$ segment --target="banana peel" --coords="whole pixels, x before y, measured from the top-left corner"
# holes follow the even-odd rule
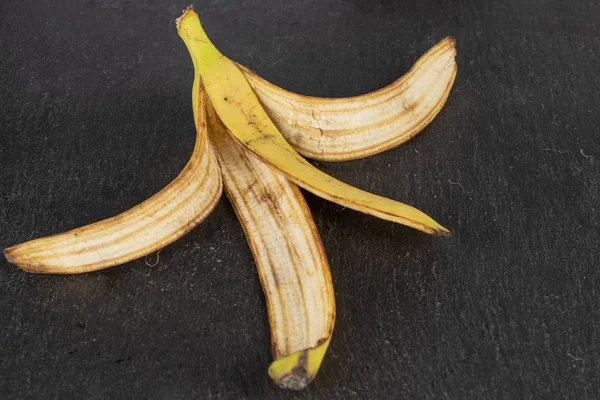
[[[10,247],[3,251],[7,260],[28,272],[52,274],[74,274],[94,271],[122,264],[145,256],[163,248],[191,230],[206,218],[215,207],[222,193],[222,182],[216,156],[210,146],[207,135],[206,117],[204,112],[205,96],[200,96],[199,100],[202,105],[195,117],[197,122],[196,141],[190,160],[177,177],[167,186],[149,199],[122,213],[104,220],[59,234],[33,240]]]
[[[456,51],[454,39],[447,37],[426,52],[413,66],[408,73],[386,87],[364,95],[337,99],[306,96],[287,91],[267,81],[242,65],[238,65],[270,118],[291,146],[300,154],[311,159],[333,162],[364,158],[395,147],[411,139],[429,125],[445,105],[456,76],[457,70],[455,59]]]
[[[303,389],[316,377],[330,342],[335,320],[334,292],[327,258],[310,212],[297,185],[338,204],[438,236],[449,236],[449,231],[425,214],[410,206],[357,189],[319,171],[297,153],[316,159],[338,161],[369,156],[398,145],[418,133],[434,118],[445,103],[456,74],[454,41],[447,37],[425,54],[405,76],[387,87],[366,95],[343,99],[329,99],[301,96],[278,88],[222,55],[208,39],[191,5],[176,22],[178,33],[189,50],[195,69],[192,97],[196,142],[190,161],[174,181],[150,199],[117,216],[60,234],[23,243],[3,250],[7,260],[28,272],[67,274],[88,272],[124,263],[161,249],[199,224],[214,208],[224,188],[243,227],[256,264],[267,303],[271,332],[273,360],[267,372],[276,384],[286,389]]]
[[[226,129],[213,111],[209,115],[211,140],[217,151],[226,193],[242,225],[256,264],[266,300],[271,330],[272,350],[274,361],[269,368],[269,375],[281,387],[291,389],[302,389],[313,380],[319,368],[332,334],[335,317],[335,304],[331,276],[325,251],[308,207],[297,186],[253,156],[226,133]]]

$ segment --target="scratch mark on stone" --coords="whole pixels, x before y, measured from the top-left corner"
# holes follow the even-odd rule
[[[464,194],[467,194],[469,199],[471,200],[473,199],[469,196],[473,193],[471,191],[467,191],[464,186],[460,183],[458,182],[454,182],[449,179],[448,178],[448,182],[452,185],[460,186]]]
[[[542,151],[546,151],[555,152],[561,154],[563,154],[569,152],[569,150],[562,150],[547,148],[542,148]]]
[[[584,153],[583,149],[580,149],[580,153],[586,158],[588,159],[590,158],[594,158],[591,156],[589,156]]]

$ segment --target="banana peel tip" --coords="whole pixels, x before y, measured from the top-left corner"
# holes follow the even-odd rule
[[[439,227],[434,230],[435,234],[436,235],[443,238],[448,238],[452,236],[452,233],[447,229],[443,227]]]
[[[452,233],[450,231],[444,230],[437,230],[436,233],[439,237],[444,238],[448,238],[452,236]]]
[[[5,258],[9,263],[14,263],[13,260],[11,248],[9,247],[10,248],[6,248],[2,251]]]
[[[17,246],[13,246],[8,248],[5,248],[2,252],[6,260],[11,264],[13,264],[23,271],[28,272],[37,273],[39,269],[36,269],[35,265],[30,265],[24,262],[19,256],[14,254],[14,250],[17,249],[18,244]],[[39,272],[43,274],[43,271]]]
[[[312,348],[298,351],[287,356],[281,358],[271,363],[268,372],[270,376],[277,385],[284,389],[299,390],[306,388],[311,381],[315,378],[320,367],[330,341],[330,337],[323,341],[323,342]]]

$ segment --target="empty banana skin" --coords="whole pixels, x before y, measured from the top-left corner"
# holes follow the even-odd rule
[[[184,235],[205,219],[215,206],[220,198],[222,191],[221,177],[216,157],[208,142],[205,115],[203,111],[195,116],[197,123],[196,141],[192,155],[186,166],[174,180],[157,194],[131,209],[113,217],[63,233],[22,243],[4,250],[4,254],[8,261],[29,272],[39,273],[70,274],[84,273],[114,266],[142,257],[164,247]],[[193,90],[202,90],[196,86]],[[202,97],[200,101],[204,102],[206,98]]]
[[[456,52],[454,39],[447,37],[434,46],[419,59],[407,74],[386,87],[366,95],[344,98],[320,98],[301,95],[287,91],[265,80],[247,68],[238,64],[271,119],[293,148],[307,158],[325,161],[343,161],[367,157],[398,146],[418,134],[432,121],[445,105],[457,73],[455,58]]]
[[[211,212],[220,198],[223,186],[243,227],[256,264],[267,302],[272,344],[273,360],[267,373],[282,388],[303,389],[315,378],[330,343],[336,313],[332,280],[325,251],[308,207],[297,185],[338,204],[438,236],[449,236],[450,232],[426,214],[413,207],[354,188],[320,171],[299,155],[326,161],[340,161],[366,157],[396,146],[416,135],[428,125],[444,106],[456,75],[454,39],[446,38],[423,55],[406,75],[383,89],[365,95],[339,99],[308,97],[285,91],[223,56],[208,39],[191,5],[177,21],[177,30],[190,52],[195,72],[192,90],[192,102],[196,132],[196,143],[190,160],[175,180],[158,193],[137,206],[114,217],[60,234],[29,241],[3,250],[7,260],[30,272],[64,274],[83,273],[122,264],[159,250],[191,230]]]

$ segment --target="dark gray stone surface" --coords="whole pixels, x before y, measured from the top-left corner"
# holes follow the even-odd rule
[[[283,392],[272,383],[265,372],[271,358],[265,305],[252,257],[231,207],[224,198],[210,217],[189,235],[164,249],[158,266],[150,268],[141,260],[103,271],[76,276],[40,276],[25,273],[0,260],[0,397],[4,399],[67,398],[111,399],[266,398],[437,398],[470,399],[559,398],[600,398],[600,237],[598,209],[600,174],[600,3],[591,0],[421,1],[372,0],[227,1],[207,0],[195,4],[209,34],[224,53],[285,88],[305,94],[328,96],[358,95],[382,87],[402,75],[423,52],[447,34],[457,38],[459,74],[446,107],[424,133],[399,148],[368,159],[340,164],[316,163],[321,169],[354,185],[417,206],[450,228],[455,236],[446,241],[345,209],[308,194],[307,198],[328,253],[335,286],[338,315],[330,350],[316,381],[304,393]],[[0,247],[77,227],[118,213],[149,197],[176,176],[191,153],[194,137],[190,100],[192,65],[173,23],[187,3],[155,0],[5,1],[0,4]]]

